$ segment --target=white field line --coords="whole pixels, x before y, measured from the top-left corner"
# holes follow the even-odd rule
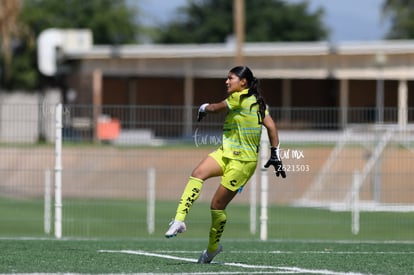
[[[262,265],[256,265],[237,263],[219,263],[224,265],[244,268],[249,269],[263,269],[274,270],[274,272],[268,272],[275,274],[292,274],[305,273],[309,274],[332,275],[363,275],[362,273],[346,272],[338,272],[327,270],[321,270],[305,269],[297,267],[285,267]],[[138,255],[153,257],[163,258],[196,263],[197,260],[190,258],[178,257],[169,255],[147,252],[139,250],[98,250],[98,252],[105,253],[118,253]],[[250,274],[252,272],[247,272]],[[212,262],[217,263],[219,262]],[[260,273],[263,274],[263,272]]]
[[[357,254],[386,254],[395,255],[414,254],[414,251],[280,251],[276,250],[278,251],[268,251],[265,253],[272,254],[337,254],[341,255],[341,254],[345,255],[350,254],[348,255]],[[185,254],[194,253],[196,254],[200,252],[198,251],[194,251],[176,250],[178,251],[170,250],[156,250],[155,253],[181,253]],[[245,254],[263,254],[263,252],[259,251],[248,251],[245,250],[241,251],[226,251],[226,253]]]

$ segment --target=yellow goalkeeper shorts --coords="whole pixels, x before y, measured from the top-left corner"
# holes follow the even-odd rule
[[[230,159],[223,156],[223,150],[220,148],[208,155],[214,158],[223,170],[223,175],[221,180],[221,184],[226,188],[232,191],[240,190],[244,186],[254,173],[257,165],[257,161],[241,161],[234,159]]]

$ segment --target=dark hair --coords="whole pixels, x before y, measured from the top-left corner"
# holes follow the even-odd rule
[[[241,79],[246,79],[248,88],[248,93],[244,94],[240,97],[242,100],[253,95],[256,97],[256,102],[254,103],[250,106],[250,111],[254,105],[259,105],[258,115],[259,123],[260,124],[262,124],[263,119],[265,116],[266,104],[260,92],[259,83],[258,79],[254,76],[251,70],[246,66],[238,66],[231,69],[230,72],[236,75]]]

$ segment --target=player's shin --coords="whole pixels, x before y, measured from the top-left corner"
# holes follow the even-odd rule
[[[211,210],[211,217],[212,221],[210,231],[209,239],[209,243],[207,249],[208,252],[212,252],[216,251],[219,247],[220,240],[224,230],[227,219],[225,210]]]
[[[190,178],[184,190],[178,206],[177,209],[175,220],[182,221],[184,221],[191,208],[193,204],[198,198],[200,194],[202,188],[203,180],[194,177],[190,177]]]

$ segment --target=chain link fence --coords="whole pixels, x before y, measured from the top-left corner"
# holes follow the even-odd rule
[[[195,122],[197,107],[172,106],[93,106],[63,105],[62,152],[62,224],[63,236],[97,237],[104,236],[122,237],[161,236],[173,216],[182,191],[192,170],[202,158],[221,144],[221,133],[224,114],[210,115],[200,123]],[[362,213],[375,213],[366,218],[361,214],[361,236],[365,238],[414,239],[414,188],[411,181],[414,175],[414,135],[410,124],[414,119],[414,109],[408,109],[408,126],[397,126],[398,108],[385,108],[383,124],[376,123],[377,111],[373,108],[350,108],[346,110],[335,108],[270,108],[279,129],[283,161],[288,175],[286,179],[276,178],[271,170],[266,172],[270,181],[268,195],[271,214],[269,218],[269,238],[320,238],[339,235],[338,238],[355,238],[351,231],[352,189],[354,171],[362,172],[374,155],[378,155],[358,191],[359,209]],[[6,103],[0,104],[0,150],[1,157],[0,208],[1,236],[53,236],[55,147],[55,105],[40,101],[36,104]],[[248,237],[257,236],[260,202],[260,163],[257,172],[243,192],[236,197],[229,210],[233,215],[234,232]],[[205,182],[198,204],[188,219],[194,228],[188,236],[205,236],[204,229],[210,225],[208,203],[221,179],[215,178]],[[148,221],[149,195],[152,191],[155,195],[154,220]],[[390,230],[379,237],[374,230],[385,225]],[[297,232],[297,226],[316,229],[306,234]],[[385,144],[381,143],[388,128],[393,130]]]

